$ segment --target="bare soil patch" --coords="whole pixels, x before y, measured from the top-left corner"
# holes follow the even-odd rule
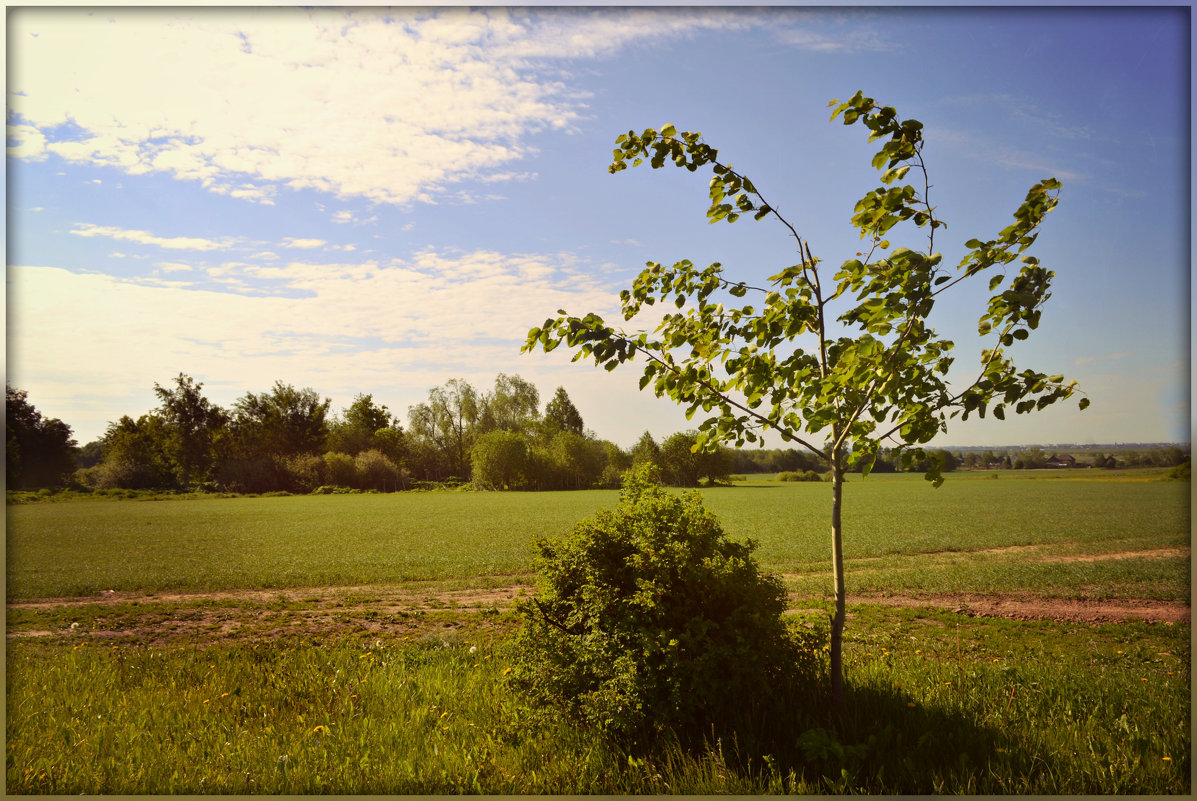
[[[1052,563],[1081,562],[1088,562],[1118,559],[1144,558],[1148,559],[1181,558],[1188,558],[1191,552],[1190,548],[1161,548],[1157,549],[1138,551],[1127,551],[1111,553],[1066,555],[1043,557],[1037,561]]]
[[[513,624],[498,613],[510,609],[519,595],[534,591],[522,578],[502,586],[453,588],[435,585],[329,587],[158,594],[107,591],[91,597],[38,599],[7,604],[10,614],[24,610],[38,616],[21,626],[8,626],[7,639],[67,639],[159,645],[183,642],[202,644],[225,641],[294,638],[328,639],[345,637],[406,639],[467,633],[501,633]],[[899,607],[950,610],[971,616],[1093,624],[1138,620],[1163,623],[1190,623],[1190,606],[1184,603],[1137,599],[1080,600],[1020,596],[966,595],[860,595],[849,598],[851,604],[865,603]],[[792,596],[789,603],[794,612],[808,607],[813,598]]]
[[[290,638],[378,637],[408,639],[451,632],[500,630],[508,625],[497,619],[499,610],[510,608],[517,596],[532,586],[516,582],[502,587],[449,589],[439,586],[357,586],[153,594],[107,591],[94,596],[27,600],[7,604],[8,612],[29,611],[50,614],[59,624],[57,630],[47,631],[44,624],[29,628],[9,626],[8,640],[60,636],[75,639],[132,642],[151,646],[175,642],[204,642]]]

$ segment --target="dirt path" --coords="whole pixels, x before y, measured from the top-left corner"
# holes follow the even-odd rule
[[[443,636],[449,631],[498,631],[511,626],[496,613],[510,609],[519,595],[532,593],[532,585],[515,581],[498,587],[449,589],[439,586],[366,586],[153,594],[105,591],[95,596],[30,600],[7,604],[9,614],[8,639],[71,637],[152,644],[288,637],[382,636],[400,638]],[[872,595],[851,597],[850,603],[956,611],[969,616],[1095,624],[1134,620],[1165,623],[1190,623],[1190,607],[1185,603],[1134,599],[1084,600],[968,594],[964,595]],[[809,609],[813,598],[790,596],[791,610]]]
[[[958,595],[924,595],[915,597],[904,595],[861,595],[850,598],[849,602],[908,608],[928,608],[953,611],[973,617],[990,617],[1024,621],[1041,620],[1075,623],[1096,624],[1138,620],[1160,623],[1190,623],[1190,605],[1184,603],[1141,599],[1071,599],[962,594]],[[802,602],[791,600],[791,607],[800,607]]]

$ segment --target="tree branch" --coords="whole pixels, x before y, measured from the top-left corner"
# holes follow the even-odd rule
[[[573,636],[578,636],[582,634],[583,630],[578,630],[577,626],[571,628],[562,624],[550,616],[538,599],[532,598],[531,600],[540,612],[544,620],[558,629],[567,634]]]
[[[743,412],[756,420],[762,428],[769,428],[782,435],[784,439],[792,440],[824,460],[828,458],[826,452],[804,440],[792,431],[780,425],[763,415],[733,399],[703,379],[695,379],[700,387],[730,406]],[[682,371],[629,338],[622,332],[612,331],[618,338],[649,359],[676,376],[682,375]]]

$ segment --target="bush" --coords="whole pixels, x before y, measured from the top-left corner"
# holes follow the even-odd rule
[[[312,490],[311,494],[318,495],[343,494],[361,494],[362,490],[336,485],[324,485]]]
[[[354,485],[366,490],[395,491],[406,487],[406,477],[401,469],[389,458],[379,450],[372,449],[359,453],[354,459],[354,465],[356,470],[358,483]]]
[[[282,460],[281,465],[286,487],[289,491],[297,493],[309,493],[318,487],[324,485],[327,478],[327,471],[325,461],[321,456],[309,453],[292,456]]]
[[[760,715],[776,689],[815,679],[817,659],[783,624],[784,592],[778,579],[762,574],[751,555],[755,545],[730,541],[696,492],[680,497],[660,488],[656,466],[641,464],[626,473],[618,507],[581,522],[563,541],[538,541],[539,594],[516,605],[522,622],[513,639],[513,684],[538,708],[557,710],[578,725],[598,728],[630,748],[648,744],[657,734],[673,733],[682,743],[696,743],[704,736],[721,736],[747,715]]]
[[[807,470],[805,471],[785,471],[777,474],[776,480],[782,482],[818,482],[822,480],[822,476],[814,470]]]
[[[322,457],[325,463],[325,474],[329,483],[334,486],[356,487],[358,483],[357,471],[353,457],[348,454],[340,452],[327,452]]]

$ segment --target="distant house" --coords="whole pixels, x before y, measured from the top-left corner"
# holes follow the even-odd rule
[[[1070,454],[1066,454],[1060,455],[1054,454],[1045,461],[1045,468],[1054,468],[1058,469],[1065,468],[1072,468],[1076,466],[1076,459]]]

